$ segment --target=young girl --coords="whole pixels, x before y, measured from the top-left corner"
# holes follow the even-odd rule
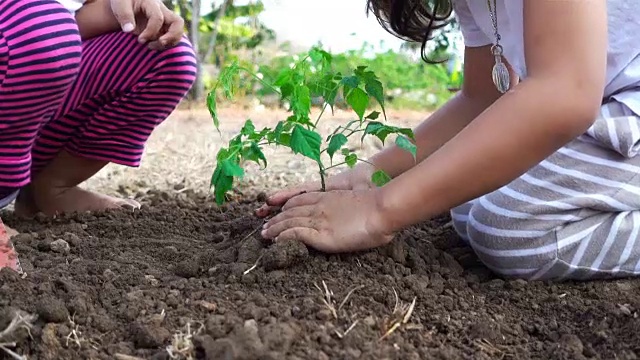
[[[331,192],[316,192],[318,184],[306,184],[274,194],[258,212],[263,218],[281,206],[282,212],[266,222],[263,237],[280,241],[298,239],[324,252],[343,252],[367,249],[387,244],[397,230],[423,221],[451,209],[455,228],[490,269],[505,276],[532,279],[587,279],[636,275],[640,273],[640,86],[640,2],[623,0],[443,0],[429,1],[369,0],[369,7],[387,29],[404,38],[421,42],[453,12],[457,16],[465,41],[464,83],[462,91],[415,129],[418,161],[396,147],[387,148],[370,159],[374,166],[362,164],[329,180]],[[375,167],[391,174],[394,180],[382,188],[374,188],[368,180]]]
[[[196,73],[196,61],[192,47],[183,37],[184,21],[156,0],[1,0],[0,5],[0,209],[15,201],[16,212],[27,216],[41,211],[46,214],[140,206],[131,200],[118,199],[80,189],[78,185],[91,177],[109,163],[138,167],[146,141],[155,127],[168,117],[191,87]],[[8,265],[16,268],[16,261],[8,245],[6,232],[0,220],[0,268]]]

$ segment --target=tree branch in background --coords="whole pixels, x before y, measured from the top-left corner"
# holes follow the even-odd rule
[[[225,15],[227,7],[232,4],[232,0],[224,0],[221,6],[218,10],[215,20],[212,32],[208,46],[203,58],[204,61],[208,61],[211,57],[215,48],[217,40],[220,22]]]

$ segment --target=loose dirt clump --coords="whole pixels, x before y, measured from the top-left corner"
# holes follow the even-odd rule
[[[640,338],[640,281],[628,280],[606,282],[550,284],[501,279],[494,277],[454,235],[446,215],[402,232],[391,245],[369,252],[347,255],[323,255],[293,241],[269,245],[258,236],[263,221],[252,216],[256,203],[240,202],[217,208],[210,199],[190,194],[170,195],[154,192],[144,194],[148,204],[136,212],[122,211],[25,220],[2,213],[5,222],[23,233],[14,239],[27,276],[21,276],[9,270],[0,270],[0,335],[0,358],[13,359],[3,348],[36,359],[502,359],[633,359],[638,357]],[[19,315],[26,320],[7,334],[2,333]]]

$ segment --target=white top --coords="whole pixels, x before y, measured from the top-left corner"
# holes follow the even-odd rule
[[[607,0],[609,25],[609,41],[606,84],[604,98],[612,97],[616,100],[625,104],[635,113],[640,115],[640,0]],[[505,57],[513,67],[515,72],[522,78],[526,78],[527,71],[524,52],[523,0],[497,0],[498,25]],[[480,0],[453,0],[454,12],[460,24],[464,40],[466,46],[473,47],[483,46],[494,43],[494,33],[490,13],[486,1]]]
[[[80,9],[85,2],[87,0],[56,0],[71,12],[71,13],[75,14],[76,11]]]

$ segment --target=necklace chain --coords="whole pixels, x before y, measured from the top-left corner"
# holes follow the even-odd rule
[[[495,39],[496,39],[496,45],[498,45],[501,39],[501,37],[498,30],[497,9],[497,0],[493,0],[493,5],[491,4],[491,0],[487,0],[487,6],[488,6],[491,19],[493,27]]]

